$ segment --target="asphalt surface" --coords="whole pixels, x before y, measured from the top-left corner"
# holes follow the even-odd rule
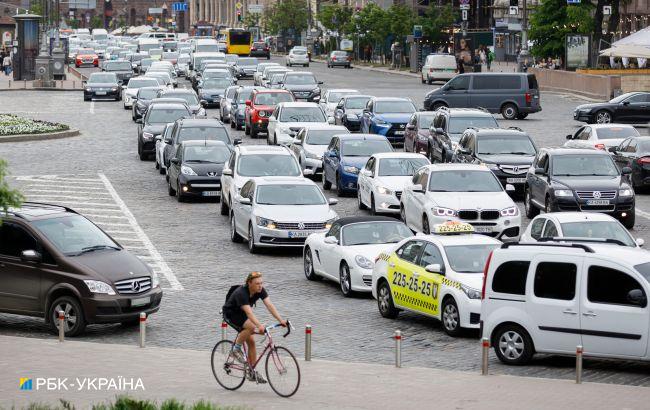
[[[308,323],[313,326],[313,357],[331,360],[390,364],[393,359],[393,331],[398,328],[404,333],[402,360],[405,365],[476,371],[481,367],[478,333],[469,333],[459,338],[448,337],[435,320],[403,312],[397,320],[384,319],[379,315],[375,301],[369,295],[345,299],[334,282],[307,282],[304,276],[300,251],[267,251],[257,255],[250,255],[245,244],[234,244],[229,239],[227,218],[219,215],[218,205],[213,202],[178,203],[168,195],[165,180],[154,168],[153,161],[140,161],[137,156],[137,128],[120,102],[83,102],[82,92],[26,92],[0,93],[3,111],[40,119],[66,123],[81,130],[82,136],[60,140],[0,144],[0,157],[9,161],[12,184],[22,188],[30,200],[66,202],[114,234],[129,249],[143,258],[162,274],[165,293],[160,312],[150,317],[147,333],[148,345],[208,350],[220,337],[220,311],[227,289],[233,284],[242,283],[247,273],[256,270],[264,272],[266,285],[273,301],[283,314],[298,326],[295,335],[281,341],[300,355],[304,354],[303,326]],[[354,69],[327,69],[324,63],[312,63],[311,67],[294,69],[314,72],[325,88],[353,88],[372,95],[409,97],[421,108],[424,93],[435,86],[422,85],[417,78]],[[572,120],[573,108],[584,101],[574,96],[542,93],[543,111],[522,121],[504,121],[500,116],[496,118],[503,127],[517,126],[529,133],[540,147],[562,145],[565,135],[575,131],[580,124]],[[650,364],[586,359],[584,379],[590,381],[650,386]],[[492,373],[559,378],[573,378],[575,359],[540,355],[527,367],[509,367],[501,365],[492,351],[490,363]],[[0,314],[0,334],[47,338],[53,337],[40,319]],[[127,344],[137,344],[137,330],[114,325],[91,326],[79,340]],[[637,197],[637,224],[632,234],[650,243],[650,196],[640,193]],[[355,198],[341,198],[335,210],[342,216],[359,214]],[[244,135],[243,131],[232,132],[247,144],[265,143],[263,139],[255,141]],[[265,319],[271,318],[262,307],[255,312]],[[207,116],[218,116],[218,110],[210,109]],[[648,129],[640,128],[641,134],[648,134]]]

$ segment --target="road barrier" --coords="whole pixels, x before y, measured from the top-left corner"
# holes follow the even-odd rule
[[[490,346],[489,339],[485,337],[484,337],[481,342],[482,348],[482,375],[486,376],[487,374],[488,376],[488,370],[489,350]]]
[[[305,328],[305,361],[311,361],[312,345],[311,347],[312,339],[312,326],[308,323]]]
[[[576,349],[576,384],[581,384],[582,382],[583,360],[583,347],[582,345],[578,345]]]
[[[145,348],[146,327],[146,321],[147,317],[146,313],[142,312],[141,311],[139,319],[140,335],[140,342],[139,344],[141,348]]]
[[[224,321],[222,321],[221,326],[221,340],[226,340],[227,336],[227,323]]]
[[[65,315],[64,311],[60,310],[59,312],[58,310],[59,331],[59,342],[64,342],[65,334]]]
[[[401,348],[402,334],[400,330],[396,330],[394,333],[393,337],[395,341],[395,367],[400,368],[401,368]]]

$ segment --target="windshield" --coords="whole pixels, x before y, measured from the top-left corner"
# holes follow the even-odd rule
[[[255,66],[258,64],[258,60],[255,58],[239,58],[238,62],[237,63],[238,66]]]
[[[164,52],[163,55],[163,59],[176,59],[179,57],[179,53],[177,52]]]
[[[143,67],[147,67],[151,66],[154,60],[150,59],[146,58],[148,59],[142,59],[141,62],[141,66]]]
[[[154,79],[137,78],[135,79],[131,79],[128,83],[127,88],[138,88],[152,86],[156,86],[158,85],[158,81]]]
[[[302,85],[307,85],[311,84],[316,85],[316,80],[313,75],[305,74],[297,74],[295,75],[287,75],[285,80],[285,84]]]
[[[434,192],[503,192],[503,187],[491,171],[467,170],[459,170],[439,171],[434,173],[430,179],[429,187],[429,191]]]
[[[203,77],[204,79],[211,78],[230,78],[231,74],[227,71],[220,71],[222,70],[216,71],[208,70],[203,73]]]
[[[453,134],[462,134],[466,129],[470,127],[483,128],[497,128],[498,124],[495,119],[491,116],[473,117],[466,117],[450,117],[449,122],[448,129],[448,133]],[[459,135],[458,139],[461,137]]]
[[[432,123],[434,116],[433,112],[432,114],[421,114],[419,117],[418,121],[418,125],[419,129],[429,129]]]
[[[92,74],[88,80],[88,84],[99,83],[115,83],[116,81],[116,76],[113,74],[104,74],[98,73],[96,74]]]
[[[377,140],[353,139],[351,140],[341,140],[341,156],[351,156],[368,157],[376,153],[387,152],[392,152],[391,144],[387,141]]]
[[[499,247],[499,245],[493,244],[484,244],[482,245],[471,245],[449,246],[444,247],[446,255],[452,270],[458,273],[483,273],[489,254],[495,249]]]
[[[623,139],[629,137],[637,137],[641,134],[633,127],[609,127],[605,128],[597,128],[597,139]]]
[[[322,205],[326,204],[325,197],[317,186],[311,185],[306,185],[274,184],[272,185],[262,185],[257,188],[256,204],[265,205]]]
[[[328,98],[328,102],[331,103],[338,103],[344,96],[352,94],[355,94],[355,92],[330,92]]]
[[[613,239],[620,241],[627,246],[636,247],[636,243],[625,228],[619,222],[613,221],[592,221],[586,222],[561,223],[561,227],[564,237],[596,238]]]
[[[269,93],[263,92],[265,93],[259,93],[255,96],[254,105],[276,105],[281,102],[292,102],[293,98],[291,94],[285,92],[273,93]]]
[[[226,130],[224,127],[184,127],[180,129],[178,142],[181,142],[191,140],[215,140],[224,142],[226,144],[230,144],[230,140]]]
[[[325,122],[326,119],[322,111],[319,107],[286,107],[282,109],[281,115],[279,120],[283,122]]]
[[[211,145],[195,145],[191,146],[187,146],[184,151],[183,156],[183,161],[186,162],[213,163],[224,163],[229,159],[231,152],[227,146],[217,145],[219,146]]]
[[[609,155],[559,155],[552,158],[553,176],[619,176],[619,171],[615,164]]]
[[[38,230],[61,252],[68,256],[74,256],[92,250],[104,248],[108,249],[112,248],[119,249],[119,246],[89,220],[79,215],[70,215],[65,217],[40,220],[36,220],[31,224]]]
[[[183,100],[189,105],[195,105],[199,104],[199,101],[196,95],[192,93],[165,93],[160,97],[165,98],[178,98]]]
[[[415,106],[409,101],[380,101],[375,103],[375,113],[379,114],[386,113],[412,113],[416,111]]]
[[[342,228],[342,246],[368,245],[391,243],[396,243],[404,239],[413,235],[409,228],[404,223],[396,221],[397,222],[381,222],[353,223]]]
[[[489,155],[507,154],[533,156],[537,153],[531,140],[526,136],[481,136],[478,140],[478,154]]]
[[[346,133],[346,130],[332,129],[326,130],[307,130],[307,136],[306,143],[310,145],[322,145],[326,146],[330,144],[332,137],[337,134]]]
[[[370,97],[361,97],[357,98],[347,98],[345,104],[345,108],[352,109],[363,109],[366,107],[367,103],[370,99]]]
[[[343,51],[334,51],[333,53],[332,51],[332,56],[341,57],[345,57],[347,56],[347,52]]]
[[[208,44],[206,45],[197,45],[195,48],[195,52],[219,52],[219,49],[218,44]]]
[[[155,49],[150,49],[148,52],[150,56],[162,56],[163,50],[159,48]]]
[[[247,177],[272,176],[301,176],[302,173],[294,157],[286,155],[268,154],[251,154],[240,157],[237,171],[240,176]]]
[[[379,163],[379,176],[411,176],[421,167],[429,164],[426,158],[389,158],[381,159]]]
[[[151,124],[154,123],[170,123],[190,115],[190,114],[186,109],[178,108],[154,108],[148,111],[147,119],[147,123]]]
[[[139,100],[140,99],[149,100],[157,97],[157,96],[159,89],[140,89],[137,96]]]
[[[237,98],[237,103],[240,104],[244,104],[246,100],[250,99],[253,89],[240,89]]]
[[[187,64],[190,60],[189,56],[182,56],[184,57],[179,57],[177,60],[177,64]]]
[[[207,79],[203,81],[202,86],[202,88],[207,89],[224,89],[230,86],[231,85],[231,81],[227,79],[219,78],[210,78],[212,79]]]
[[[258,64],[257,67],[257,72],[262,72],[270,65],[272,65],[280,67],[280,65],[276,63],[265,63],[261,64]]]

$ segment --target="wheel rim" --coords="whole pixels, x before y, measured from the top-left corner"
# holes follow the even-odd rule
[[[249,236],[248,241],[249,249],[252,250],[254,249],[254,235],[252,226],[250,226],[249,229]]]
[[[450,303],[445,306],[443,314],[443,322],[446,329],[450,331],[455,331],[458,325],[459,316],[456,306]]]
[[[611,119],[609,113],[605,112],[601,112],[597,114],[597,123],[610,123]]]
[[[515,109],[511,106],[507,106],[504,110],[505,116],[508,118],[512,118],[516,115],[515,113]]]
[[[234,214],[231,218],[231,238],[233,238],[234,239],[236,234],[235,223],[235,221]]]
[[[347,266],[343,265],[340,270],[340,282],[341,288],[344,294],[348,294],[349,293],[351,288],[350,279],[349,269]]]
[[[299,364],[289,350],[283,347],[276,347],[267,354],[265,366],[266,374],[269,384],[274,391],[281,397],[289,397],[296,393],[299,387],[301,378]]]
[[[59,329],[60,323],[58,316],[59,311],[64,311],[64,323],[63,321],[64,330],[67,334],[76,324],[78,320],[77,312],[74,309],[73,305],[67,302],[63,302],[58,304],[54,307],[53,316],[53,320],[56,325],[57,329]]]
[[[214,377],[220,385],[226,389],[231,390],[237,389],[239,387],[244,383],[245,369],[245,365],[238,362],[231,356],[232,344],[230,340],[218,342],[213,349],[212,354],[212,369]]]
[[[503,333],[499,339],[498,347],[501,354],[506,358],[510,360],[515,360],[519,359],[522,355],[524,351],[525,346],[523,338],[518,332],[511,330]]]
[[[390,295],[388,289],[386,285],[382,285],[382,286],[379,291],[378,298],[378,302],[380,311],[386,313],[389,309],[389,301]]]
[[[304,270],[306,277],[310,277],[312,273],[313,267],[311,252],[308,248],[305,252],[304,263]]]

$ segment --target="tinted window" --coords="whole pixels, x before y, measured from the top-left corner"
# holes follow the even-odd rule
[[[198,98],[197,98],[196,94],[192,93],[165,93],[160,97],[167,98],[177,98],[185,100],[188,104],[189,105],[195,105],[199,104]]]
[[[609,155],[559,155],[553,157],[553,174],[556,176],[615,176],[619,175],[618,169]]]
[[[302,172],[293,156],[272,154],[253,154],[240,157],[237,171],[240,176],[248,177],[271,176],[301,176]]]
[[[518,136],[511,135],[513,136],[480,136],[478,139],[478,153],[486,155],[495,154],[502,154],[535,156],[536,150],[530,138],[524,135]]]
[[[291,94],[285,92],[273,93],[269,93],[265,92],[263,93],[259,93],[255,96],[254,105],[276,105],[281,102],[290,102],[294,101],[294,100]]]
[[[541,237],[543,227],[546,220],[545,218],[537,218],[532,224],[530,233],[531,237],[537,240]]]
[[[433,120],[433,114],[422,114],[419,116],[418,123],[418,128],[421,129],[427,129],[430,127]]]
[[[430,178],[429,191],[434,192],[465,192],[469,191],[480,192],[503,192],[502,186],[491,171],[476,171],[455,170],[451,171],[441,171],[435,172],[435,177]]]
[[[149,100],[154,98],[157,97],[157,96],[159,89],[140,89],[137,95],[138,99],[140,99]]]
[[[412,113],[416,111],[415,105],[409,101],[378,101],[375,106],[375,112],[379,114],[384,113]]]
[[[452,134],[462,134],[466,129],[470,127],[483,128],[497,128],[498,124],[495,119],[495,118],[490,115],[478,117],[467,117],[463,116],[455,117],[451,117],[449,123],[449,127],[448,132]],[[445,127],[442,124],[441,127]]]
[[[190,140],[214,140],[221,141],[229,145],[230,143],[229,137],[225,128],[223,127],[183,127],[180,131],[177,143]]]
[[[540,298],[566,300],[571,300],[575,297],[575,292],[577,268],[575,264],[554,262],[542,262],[537,265],[534,282],[534,295]]]
[[[334,129],[330,130],[311,130],[307,131],[307,143],[313,145],[329,145],[333,136],[341,133],[345,131]]]
[[[105,64],[105,70],[108,71],[131,71],[132,69],[131,63],[127,61],[123,62],[112,62]]]
[[[349,246],[373,244],[396,243],[405,238],[412,236],[411,231],[401,222],[383,222],[379,223],[373,222],[367,223],[355,223],[348,225],[343,228],[343,238],[345,246]]]
[[[525,288],[527,275],[530,264],[530,261],[509,261],[500,265],[495,272],[492,283],[492,290],[495,292],[521,295],[525,295]]]
[[[647,101],[647,95],[645,94],[637,94],[633,96],[624,101],[634,103],[642,103]]]
[[[183,160],[185,162],[218,163],[225,163],[230,156],[230,151],[226,146],[202,145],[198,145],[196,146],[189,146],[185,148]]]
[[[113,83],[117,82],[115,74],[111,74],[105,73],[107,74],[99,73],[93,73],[88,80],[88,84],[99,83]]]
[[[428,243],[425,247],[423,252],[420,258],[419,265],[423,267],[433,264],[439,264],[444,267],[444,262],[442,256],[438,247],[430,243]]]
[[[31,250],[40,251],[38,244],[34,237],[22,228],[16,225],[8,223],[3,223],[0,227],[0,254],[15,257],[20,257],[23,250]]]
[[[447,85],[447,89],[452,90],[467,90],[469,86],[469,81],[470,77],[468,76],[461,76],[453,79],[454,80],[449,81]]]
[[[256,203],[263,205],[322,205],[326,204],[325,197],[317,186],[313,185],[304,185],[275,184],[271,185],[263,185],[258,187],[257,192]]]
[[[369,101],[370,97],[357,97],[353,98],[346,98],[345,107],[345,108],[352,109],[362,109],[366,107],[368,101]]]
[[[544,229],[543,237],[554,237],[558,236],[558,233],[557,228],[553,222],[552,221],[548,221]]]
[[[419,241],[409,241],[398,250],[397,253],[398,257],[408,262],[415,264],[423,246],[423,242]]]
[[[599,238],[619,240],[626,246],[636,247],[636,243],[627,230],[617,221],[583,221],[581,222],[562,223],[561,226],[563,232],[563,236],[568,237]]]
[[[166,108],[155,108],[148,111],[147,118],[147,123],[169,123],[185,117],[191,115],[186,109]]]
[[[65,217],[47,219],[34,221],[33,226],[46,236],[50,242],[66,255],[75,255],[90,250],[95,247],[117,247],[117,244],[113,241],[96,226],[91,222],[78,214]]]
[[[499,89],[520,89],[521,85],[521,77],[519,76],[515,76],[510,75],[506,76],[499,76]]]
[[[379,160],[379,176],[408,176],[412,175],[420,168],[430,163],[424,158],[387,158]]]
[[[498,87],[498,82],[496,76],[490,76],[484,75],[486,76],[475,76],[473,82],[473,89],[477,90],[490,89],[494,89]]]
[[[628,293],[632,290],[639,289],[645,294],[641,285],[633,278],[627,274],[618,270],[595,265],[589,267],[588,273],[587,296],[589,301],[596,303],[623,305],[638,307],[640,305],[630,303],[628,299]]]
[[[204,80],[201,84],[201,89],[224,89],[228,87],[232,84],[230,80],[226,78],[216,78],[212,77],[214,78],[209,78]]]
[[[283,122],[326,122],[326,119],[322,111],[319,107],[285,107],[282,111],[279,120]]]
[[[367,157],[376,153],[387,152],[391,152],[392,148],[390,144],[387,140],[369,140],[354,139],[350,140],[343,140],[341,144],[341,156],[356,156]]]
[[[482,245],[466,245],[446,246],[444,247],[451,269],[458,273],[478,273],[483,272],[490,253],[500,245],[495,244],[484,244]]]
[[[538,89],[538,83],[536,79],[536,76],[532,74],[530,74],[527,76],[528,82],[528,88],[531,89]]]
[[[633,127],[609,127],[607,128],[601,128],[597,129],[597,135],[598,139],[618,139],[630,137],[636,137],[640,136],[639,132]]]
[[[302,85],[312,84],[316,85],[316,80],[314,76],[310,74],[297,74],[293,75],[287,75],[285,79],[285,84]]]
[[[158,84],[157,80],[153,79],[140,78],[134,79],[129,80],[127,88],[136,88],[152,86],[157,86]]]

